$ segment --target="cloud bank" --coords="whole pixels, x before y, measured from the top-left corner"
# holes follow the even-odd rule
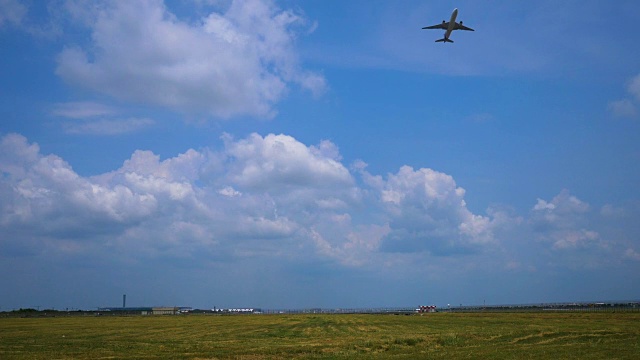
[[[474,245],[493,244],[489,218],[469,212],[464,202],[464,190],[458,187],[450,176],[428,169],[414,170],[406,166],[385,178],[369,174],[362,168],[355,175],[341,163],[337,147],[326,140],[316,146],[307,146],[286,135],[253,135],[237,141],[228,135],[223,136],[225,149],[220,152],[190,150],[173,158],[162,160],[150,151],[136,151],[118,170],[92,177],[82,177],[75,173],[70,165],[56,155],[42,155],[37,144],[30,144],[22,135],[13,134],[2,137],[2,225],[6,233],[28,232],[30,238],[52,245],[58,241],[77,243],[76,250],[89,244],[100,247],[141,246],[148,250],[144,253],[174,252],[189,256],[201,251],[233,256],[249,256],[256,247],[268,256],[291,257],[301,255],[323,258],[346,266],[362,266],[370,261],[369,255],[381,251],[429,252],[431,248],[449,251]],[[364,176],[366,184],[360,185],[356,175]],[[14,239],[3,238],[5,245]]]
[[[41,154],[39,147],[18,134],[8,134],[1,139],[0,169],[2,176],[0,199],[3,255],[11,257],[11,249],[35,253],[46,250],[52,253],[79,252],[96,257],[95,250],[126,253],[127,248],[141,249],[137,258],[211,256],[209,260],[257,257],[329,262],[341,267],[376,267],[379,261],[407,254],[443,257],[454,257],[498,251],[512,241],[503,234],[507,228],[520,226],[525,238],[550,250],[583,250],[604,251],[610,244],[588,221],[595,214],[586,203],[564,191],[550,201],[539,199],[524,223],[499,211],[488,211],[486,215],[471,213],[464,200],[465,190],[457,186],[452,176],[428,168],[416,169],[404,165],[398,172],[384,176],[369,174],[363,161],[348,167],[342,164],[337,146],[327,140],[310,147],[287,135],[253,135],[237,140],[229,135],[223,135],[224,149],[218,152],[208,149],[192,150],[164,160],[150,151],[138,150],[117,170],[91,177],[81,177],[60,156]],[[634,259],[635,250],[625,243],[619,254]],[[616,218],[620,212],[607,211],[601,210],[601,218]]]
[[[414,296],[414,278],[424,279],[444,291],[440,297],[451,294],[450,282],[462,283],[497,276],[509,281],[526,281],[545,291],[562,274],[605,269],[633,269],[640,265],[637,235],[640,231],[632,216],[637,210],[608,204],[598,210],[565,190],[549,200],[538,199],[524,217],[505,208],[492,207],[484,214],[475,214],[466,206],[465,190],[458,186],[452,176],[429,168],[401,167],[397,172],[384,175],[371,174],[362,160],[348,166],[343,163],[338,147],[327,140],[309,146],[285,134],[252,135],[238,140],[224,133],[221,150],[193,149],[163,160],[151,151],[137,150],[115,170],[93,176],[79,176],[68,162],[54,154],[43,154],[37,145],[18,133],[0,137],[0,256],[4,269],[11,269],[16,275],[4,282],[31,281],[47,287],[49,274],[84,283],[72,291],[100,303],[106,294],[136,287],[153,297],[141,301],[154,302],[159,298],[186,303],[211,298],[205,293],[215,288],[221,299],[263,304],[338,304],[344,303],[381,305],[379,301],[360,299],[374,282],[402,288],[403,299]],[[96,279],[106,282],[108,289],[87,293]],[[7,301],[23,302],[31,296],[26,288]],[[549,285],[534,285],[542,277]],[[547,294],[548,299],[557,299],[558,294]],[[152,280],[162,273],[163,282]],[[171,293],[170,289],[181,289],[179,294]],[[321,301],[315,296],[329,296]]]

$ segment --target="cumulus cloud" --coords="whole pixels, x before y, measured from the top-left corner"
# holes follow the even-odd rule
[[[34,234],[62,239],[74,238],[121,231],[124,227],[131,226],[155,211],[157,202],[153,195],[136,193],[123,186],[104,187],[78,175],[64,160],[54,155],[41,155],[37,145],[28,143],[23,136],[12,134],[2,138],[0,145],[3,155],[0,159],[0,170],[3,176],[3,193],[1,197],[3,212],[1,222],[6,229],[25,227],[31,229]]]
[[[343,165],[338,147],[328,140],[310,146],[284,134],[251,135],[238,139],[224,133],[220,150],[192,149],[165,159],[150,151],[137,150],[116,170],[88,177],[79,175],[65,160],[54,154],[43,154],[38,146],[17,133],[0,137],[0,256],[36,256],[41,253],[73,259],[100,259],[115,255],[119,261],[174,260],[198,266],[232,264],[248,261],[359,269],[405,273],[414,265],[435,272],[463,256],[468,270],[487,260],[495,267],[524,270],[553,266],[581,268],[637,259],[636,234],[623,223],[634,220],[627,208],[609,205],[593,210],[589,204],[565,190],[549,200],[537,199],[526,217],[517,216],[507,207],[491,207],[483,214],[475,214],[466,206],[465,192],[450,175],[427,168],[401,167],[397,172],[381,175],[369,173],[365,162],[357,161],[349,168]]]
[[[88,244],[123,252],[127,249],[136,249],[140,256],[177,256],[186,257],[207,254],[213,258],[261,256],[301,259],[321,259],[352,267],[371,265],[374,258],[395,252],[429,252],[440,255],[451,255],[494,244],[491,218],[470,213],[464,201],[464,190],[458,187],[451,176],[428,169],[403,168],[385,178],[367,173],[362,165],[352,174],[341,162],[338,148],[328,140],[310,147],[287,135],[253,135],[237,140],[228,135],[223,136],[224,149],[219,151],[191,149],[174,157],[162,160],[153,152],[138,150],[117,170],[90,177],[81,177],[62,159],[54,155],[43,155],[38,147],[19,134],[9,134],[0,141],[1,207],[0,223],[4,233],[27,232],[26,238],[46,238],[47,244],[77,244],[74,251]],[[3,237],[0,241],[5,246],[18,239]]]
[[[465,190],[457,186],[452,176],[429,169],[415,170],[408,166],[403,166],[397,174],[390,174],[385,178],[364,173],[367,183],[378,192],[380,202],[389,218],[389,231],[383,240],[383,250],[394,252],[411,252],[422,251],[440,255],[471,251],[494,241],[489,218],[471,213],[467,208],[464,199]]]
[[[306,26],[306,20],[295,11],[278,9],[270,0],[232,1],[225,13],[214,12],[196,22],[188,23],[179,19],[159,0],[122,1],[80,5],[74,2],[67,6],[74,18],[90,27],[92,33],[90,45],[68,45],[58,56],[56,73],[69,83],[126,101],[157,105],[184,112],[200,112],[223,118],[245,115],[268,117],[274,115],[274,105],[285,96],[290,83],[296,84],[316,95],[324,91],[326,84],[323,76],[302,68],[295,51],[296,29]]]
[[[568,190],[564,190],[550,201],[539,199],[536,204],[532,209],[529,222],[535,235],[542,241],[551,243],[555,250],[580,248],[600,243],[601,238],[598,232],[588,228],[588,219],[587,215],[590,210],[590,206],[576,197],[570,194]]]
[[[334,159],[337,151],[332,144],[325,142],[321,143],[320,149],[306,146],[290,136],[269,134],[264,138],[254,133],[247,139],[236,141],[226,138],[228,154],[234,158],[239,166],[231,166],[229,175],[232,177],[232,181],[250,189],[282,189],[313,185],[317,188],[332,187],[347,187],[353,184],[353,180],[348,170],[338,161]]]

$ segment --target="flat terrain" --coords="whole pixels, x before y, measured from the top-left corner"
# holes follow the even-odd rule
[[[126,316],[31,318],[0,318],[0,359],[124,359],[128,358],[145,359],[164,358],[213,359],[433,359],[640,359],[640,313],[553,313],[442,313],[404,316],[400,315],[247,315]]]

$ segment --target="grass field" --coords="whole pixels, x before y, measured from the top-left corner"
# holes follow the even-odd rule
[[[226,316],[204,315],[168,316],[17,318],[0,318],[0,359],[145,359],[164,358],[213,359],[444,359],[640,359],[640,313],[438,313],[432,314],[404,316],[390,315],[248,315]]]

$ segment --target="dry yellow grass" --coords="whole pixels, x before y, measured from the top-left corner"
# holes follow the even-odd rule
[[[169,358],[206,359],[400,359],[428,358],[433,359],[636,359],[640,358],[640,313],[479,313],[453,314],[440,313],[421,316],[367,315],[251,315],[229,316],[201,315],[173,316],[14,318],[0,318],[0,359],[116,359],[131,358],[146,359]]]

